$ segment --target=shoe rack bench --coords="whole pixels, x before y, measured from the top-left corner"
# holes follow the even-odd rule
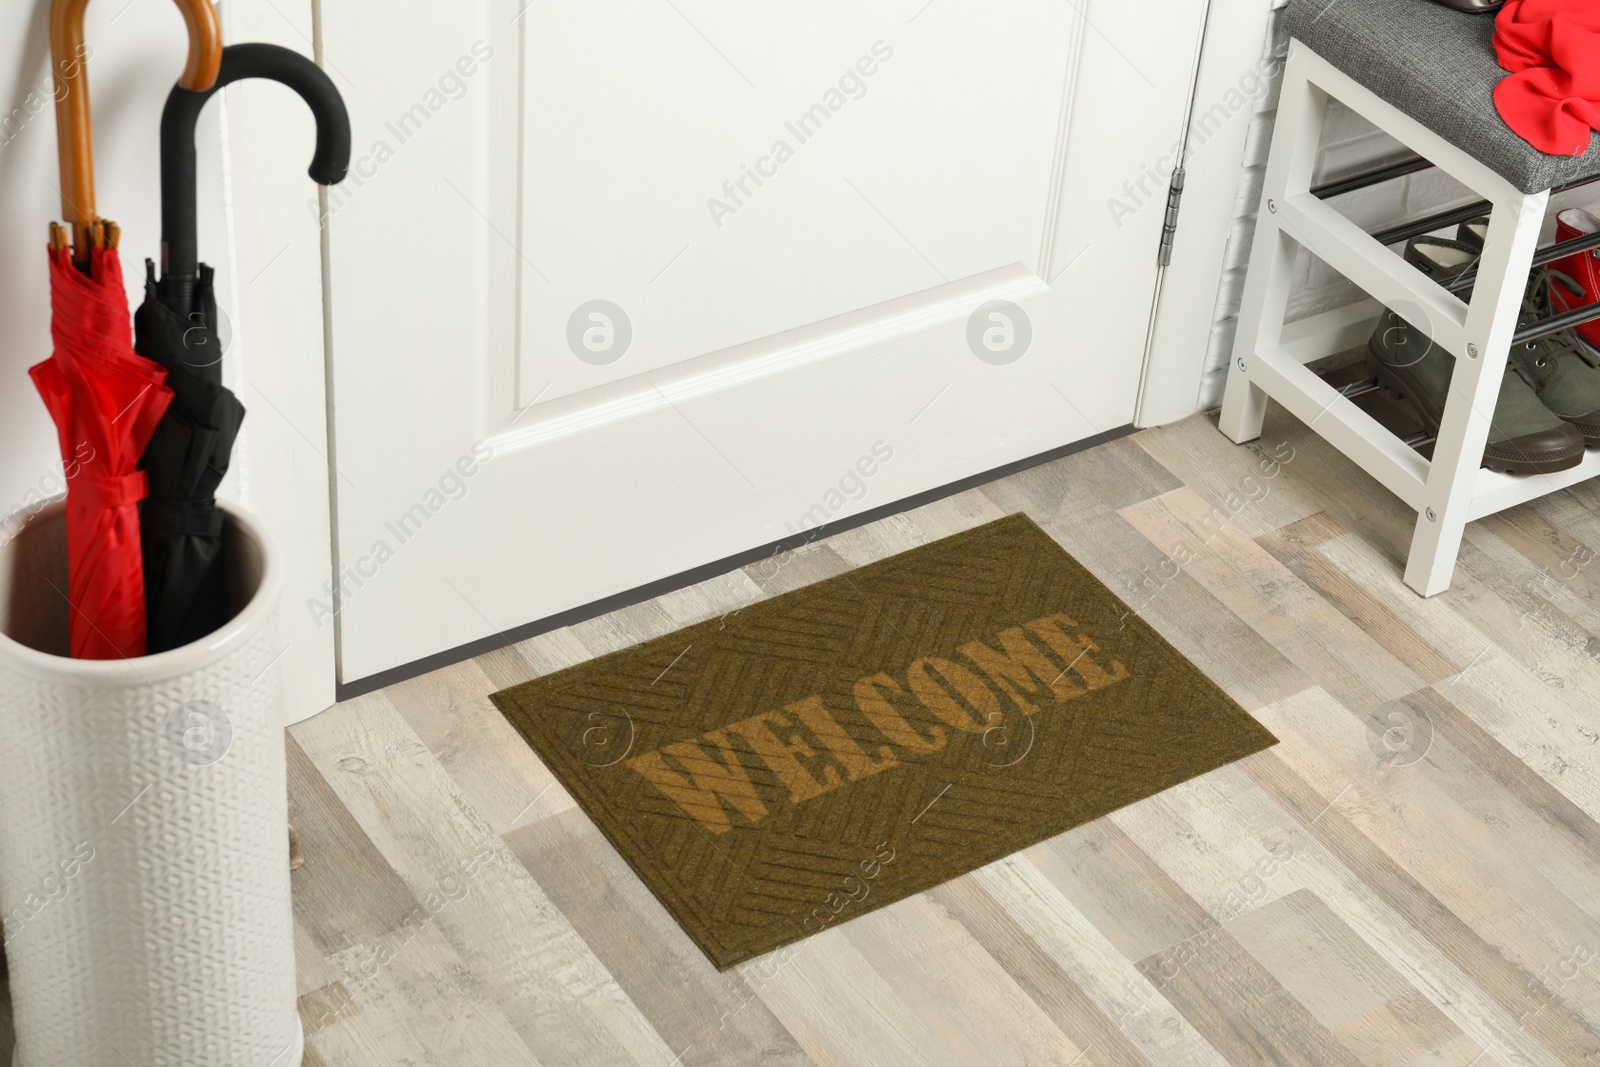
[[[1531,267],[1600,246],[1600,233],[1541,250],[1537,246],[1551,194],[1600,179],[1600,174],[1530,194],[1357,81],[1297,39],[1291,45],[1219,427],[1236,444],[1259,438],[1268,399],[1277,401],[1406,503],[1418,516],[1404,576],[1407,585],[1426,597],[1447,590],[1467,523],[1600,475],[1600,451],[1588,451],[1579,466],[1554,474],[1508,475],[1480,467],[1510,346],[1600,317],[1600,306],[1584,307],[1520,329],[1517,321]],[[1457,360],[1431,462],[1414,449],[1426,437],[1399,438],[1351,401],[1377,384],[1365,381],[1339,391],[1308,368],[1307,363],[1366,344],[1385,305],[1422,330]],[[1369,235],[1327,203],[1326,199],[1436,165],[1482,197],[1482,201]],[[1418,157],[1347,180],[1311,186],[1328,98],[1336,99],[1417,153]],[[1477,269],[1441,287],[1386,247],[1484,215],[1491,218]],[[1297,247],[1301,245],[1370,294],[1372,298],[1295,322],[1284,322]],[[1470,303],[1456,294],[1471,286]]]

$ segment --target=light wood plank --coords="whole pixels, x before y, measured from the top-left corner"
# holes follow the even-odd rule
[[[1307,785],[1273,753],[1257,756],[1245,771],[1275,805],[1291,814],[1321,847],[1300,852],[1309,862],[1297,866],[1294,874],[1337,909],[1347,923],[1370,934],[1374,947],[1474,1040],[1503,1062],[1577,1066],[1600,1046],[1600,1040],[1564,1012],[1543,1010],[1554,997],[1536,978],[1519,969],[1360,832],[1330,800]]]
[[[737,1062],[747,1049],[762,1049],[762,1062],[777,1067],[800,1067],[814,1062],[766,1007],[743,976],[746,967],[718,973],[590,820],[574,810],[523,827],[506,836],[508,844],[668,1044],[689,1062]]]
[[[361,1009],[344,983],[338,979],[305,993],[299,997],[298,1008],[304,1032],[309,1036],[359,1014]]]
[[[8,1063],[12,1055],[16,1040],[10,1008],[10,994],[9,979],[3,968],[0,966],[0,1006],[5,1009],[0,1011],[0,1063]],[[1,964],[4,957],[0,957]]]
[[[373,693],[295,727],[293,733],[381,853],[420,901],[422,938],[447,945],[471,965],[495,1009],[503,1014],[541,1061],[577,1064],[652,1063],[673,1055],[525,869],[466,798],[382,693]],[[563,975],[560,984],[545,980],[549,974]]]
[[[1090,1055],[1097,1050],[1076,1045],[1022,989],[984,947],[931,896],[920,894],[841,925],[841,931],[933,1034],[946,1061],[980,1067],[995,1063],[1097,1064],[1107,1062]],[[953,973],[964,976],[960,989],[948,981]]]
[[[1453,605],[1461,597],[1419,598],[1382,561],[1376,547],[1352,535],[1327,542],[1320,550],[1403,620],[1438,646],[1454,648],[1465,663],[1461,672],[1437,685],[1438,692],[1591,816],[1600,815],[1600,711],[1582,696],[1552,689],[1458,613]]]
[[[1313,893],[1300,889],[1237,918],[1227,925],[1230,932],[1343,1046],[1369,1067],[1385,1067],[1422,1061],[1468,1063],[1483,1052],[1436,1007],[1414,989]]]
[[[497,688],[474,659],[387,688],[384,693],[472,804],[498,833],[575,808],[575,802],[488,698]]]
[[[341,981],[362,1009],[339,1020],[324,1020],[310,1039],[329,1064],[352,1067],[380,1062],[450,1065],[465,1063],[491,1063],[508,1067],[537,1067],[562,1060],[537,1057],[512,1024],[496,1007],[472,967],[455,951],[435,924],[406,928],[336,954],[330,961],[346,977]]]
[[[1070,529],[1077,519],[1097,513],[1113,512],[1183,486],[1183,482],[1137,444],[1135,438],[1122,438],[1058,462],[1035,467],[981,488],[982,493],[1008,512],[1026,511],[1039,525]]]
[[[1600,922],[1552,882],[1555,878],[1577,889],[1600,878],[1600,868],[1584,867],[1561,843],[1537,832],[1538,816],[1498,789],[1490,776],[1479,774],[1464,808],[1436,778],[1440,762],[1460,768],[1467,762],[1443,751],[1439,762],[1418,756],[1417,763],[1386,763],[1371,748],[1372,729],[1350,717],[1343,722],[1312,701],[1287,701],[1261,712],[1261,720],[1280,737],[1285,759],[1297,765],[1310,787],[1333,800],[1332,806],[1395,860],[1440,903],[1500,950],[1510,963],[1533,975],[1556,969],[1577,944],[1600,943]],[[1600,1036],[1600,1011],[1584,1008],[1569,989],[1552,1010],[1567,1002],[1575,1018]],[[1445,743],[1435,736],[1429,755]]]
[[[290,816],[299,831],[306,863],[290,875],[298,929],[321,955],[330,955],[360,942],[372,940],[400,928],[410,919],[419,904],[403,881],[395,874],[292,735],[286,739]]]
[[[970,876],[950,881],[930,894],[993,958],[1009,977],[1082,1051],[1086,1061],[1110,1067],[1153,1067],[1152,1062],[1106,1012],[1058,965],[996,898],[985,891],[975,877]]]
[[[1367,709],[1419,687],[1422,681],[1376,641],[1332,609],[1308,587],[1191,489],[1179,489],[1121,512],[1151,543],[1184,566],[1209,592],[1334,695],[1353,707]]]
[[[1494,534],[1553,582],[1563,585],[1593,611],[1600,607],[1600,550],[1583,540],[1579,530],[1564,528],[1545,516],[1543,507],[1521,507],[1487,517],[1479,524],[1481,529]],[[1580,523],[1585,535],[1594,519],[1585,509],[1580,509],[1587,517]],[[1596,534],[1600,534],[1600,523],[1594,523]]]
[[[1297,522],[1319,510],[1313,494],[1284,490],[1295,483],[1285,474],[1302,456],[1287,436],[1272,436],[1269,431],[1258,440],[1242,445],[1218,449],[1210,437],[1222,435],[1209,419],[1187,419],[1167,426],[1157,427],[1130,438],[1251,538]]]
[[[758,998],[821,1067],[858,1064],[867,1061],[900,1067],[921,1064],[947,1065],[961,1062],[952,1059],[897,991],[893,989],[842,933],[842,926],[836,926],[798,944],[741,965],[739,971]]]
[[[1326,542],[1349,532],[1323,511],[1301,520],[1257,537],[1257,542],[1338,612],[1379,643],[1423,680],[1431,683],[1456,675],[1463,665],[1449,658],[1317,549]]]
[[[1041,871],[1040,861],[1053,853],[1038,847],[1024,856],[1014,856],[974,872],[973,878],[1004,908],[1006,913],[1049,958],[1153,1065],[1180,1063],[1197,1067],[1216,1067],[1227,1062],[1148,981],[1133,961],[1108,939],[1103,931]],[[1098,1048],[1108,1047],[1110,1041],[1093,1043]]]
[[[1045,529],[1126,603],[1129,612],[1145,619],[1182,653],[1205,667],[1215,682],[1247,708],[1273,702],[1314,684],[1307,674],[1213,596],[1184,568],[1140,535],[1120,514],[1100,511],[1092,516],[1077,516],[1069,527],[1052,520]]]
[[[1276,491],[1292,499],[1303,500],[1307,515],[1320,509],[1382,550],[1397,571],[1403,568],[1417,520],[1416,513],[1335,449],[1314,430],[1302,424],[1277,405],[1270,406],[1263,431],[1263,441],[1286,442],[1296,453]],[[1208,446],[1208,454],[1221,463],[1222,457]],[[1224,448],[1239,448],[1232,445],[1224,439]]]
[[[1509,996],[1511,987],[1524,975],[1363,836],[1355,849],[1344,836],[1327,837],[1329,823],[1342,830],[1349,825],[1328,797],[1313,791],[1284,763],[1279,746],[1116,813],[1113,818],[1146,853],[1184,884],[1176,891],[1212,901],[1218,910],[1211,923],[1239,918],[1262,904],[1304,888],[1318,895],[1350,928],[1359,930],[1383,959],[1479,1044],[1509,1062],[1551,1064],[1562,1062],[1534,1038],[1520,1020],[1532,996]],[[1331,703],[1326,695],[1314,690],[1291,700]],[[1583,1028],[1564,1025],[1555,1028],[1576,1042]]]
[[[1310,1011],[1286,990],[1223,928],[1216,929],[1140,962],[1140,967],[1152,981],[1160,981],[1164,996],[1178,1006],[1190,1023],[1236,1064],[1312,1063],[1329,1067],[1360,1067],[1359,1062],[1320,1025]]]
[[[1369,1067],[1487,1067],[1502,1062],[1489,1054],[1451,1024],[1433,1004],[1420,994],[1411,992],[1361,1015],[1332,1026],[1329,1031]]]

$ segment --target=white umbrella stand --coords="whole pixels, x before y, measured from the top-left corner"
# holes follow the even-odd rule
[[[283,567],[256,519],[226,506],[225,547],[235,618],[210,637],[173,651],[121,662],[66,659],[68,616],[64,505],[58,499],[26,518],[0,546],[0,904],[16,1034],[15,1067],[299,1067],[304,1043],[297,1012],[286,819],[286,774],[275,621]]]

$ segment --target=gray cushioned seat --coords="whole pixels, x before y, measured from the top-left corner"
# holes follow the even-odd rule
[[[1458,12],[1430,0],[1293,0],[1288,11],[1288,31],[1342,71],[1509,180],[1523,192],[1536,192],[1600,174],[1600,142],[1592,138],[1589,150],[1580,157],[1544,155],[1515,134],[1498,115],[1492,97],[1493,88],[1507,73],[1498,65],[1492,44],[1494,17]]]

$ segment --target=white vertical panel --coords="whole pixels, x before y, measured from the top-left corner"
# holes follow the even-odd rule
[[[300,98],[287,88],[268,82],[244,81],[223,91],[228,120],[233,223],[236,236],[233,318],[236,337],[229,361],[244,380],[236,387],[245,406],[247,450],[235,458],[248,481],[241,501],[260,516],[286,557],[286,585],[280,616],[285,707],[290,722],[298,721],[332,704],[336,677],[333,620],[309,610],[308,604],[324,601],[332,573],[328,461],[331,454],[324,382],[323,295],[320,227],[317,215],[317,187],[306,174],[315,140],[315,125]],[[226,42],[264,41],[313,56],[315,31],[310,0],[234,0],[221,6]],[[222,236],[201,226],[201,259],[212,260]],[[331,66],[324,65],[343,93],[350,87]]]

